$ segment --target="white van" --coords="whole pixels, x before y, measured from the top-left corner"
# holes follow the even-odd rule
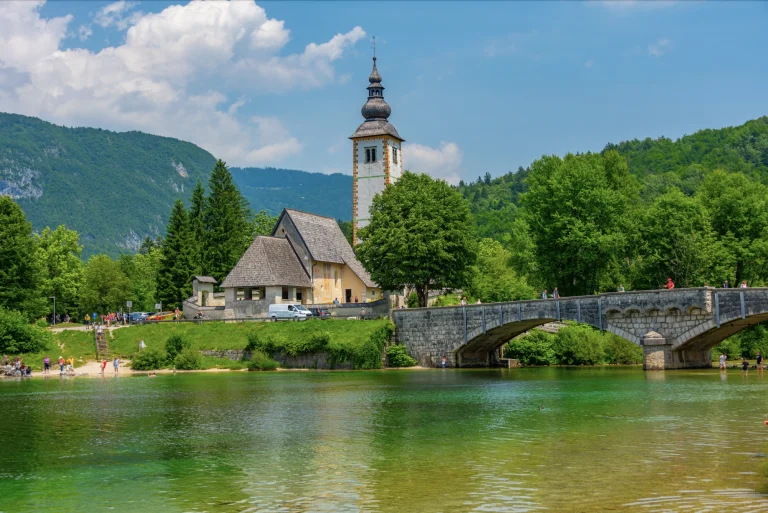
[[[301,320],[306,320],[309,313],[310,317],[312,315],[301,306],[292,304],[270,304],[268,311],[268,316],[271,321],[290,320],[298,321]]]

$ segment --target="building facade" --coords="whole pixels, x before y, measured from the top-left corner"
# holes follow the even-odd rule
[[[384,101],[382,79],[376,67],[376,57],[373,57],[373,69],[369,78],[368,99],[361,111],[365,120],[350,138],[353,143],[353,244],[357,245],[358,239],[357,234],[358,230],[368,225],[370,208],[375,195],[382,192],[386,187],[401,177],[403,168],[402,159],[402,139],[395,128],[388,120],[391,113],[391,107]]]

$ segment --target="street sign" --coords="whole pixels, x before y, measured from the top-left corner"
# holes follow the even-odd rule
[[[127,301],[126,304],[127,307],[130,308],[132,307],[132,301]]]
[[[159,311],[162,309],[162,305],[161,303],[157,303],[156,305],[155,303],[155,309]]]

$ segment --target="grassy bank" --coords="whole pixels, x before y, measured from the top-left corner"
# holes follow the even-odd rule
[[[197,324],[191,323],[165,323],[135,326],[113,330],[109,342],[111,355],[129,360],[138,349],[139,340],[143,340],[148,349],[164,352],[167,338],[173,335],[182,335],[194,350],[243,350],[248,343],[248,335],[254,333],[262,340],[280,341],[292,345],[326,334],[334,348],[343,348],[347,354],[354,355],[364,351],[366,344],[376,330],[387,325],[388,320],[356,321],[330,319],[323,321],[264,323],[253,322],[243,323],[225,323],[213,322]],[[53,360],[61,354],[66,358],[72,356],[86,360],[96,358],[92,331],[64,331],[54,335],[55,347],[45,353],[24,355],[24,359],[35,368],[41,367],[43,355],[49,354]],[[203,357],[203,368],[243,368],[239,362],[210,357]]]

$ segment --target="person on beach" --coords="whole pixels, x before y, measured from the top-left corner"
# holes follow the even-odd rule
[[[50,358],[49,356],[45,356],[44,361],[44,366],[43,373],[45,374],[49,374],[50,368]]]
[[[64,374],[65,368],[65,361],[62,356],[59,357],[60,374]]]
[[[113,361],[114,371],[114,375],[117,376],[118,376],[119,368],[120,361],[118,357],[115,357]]]
[[[103,358],[101,364],[101,375],[104,376],[106,365],[107,367],[107,360]]]
[[[721,354],[719,358],[719,369],[723,371],[727,370],[726,369],[726,363],[727,357],[725,354]]]
[[[749,363],[746,358],[743,358],[742,367],[742,374],[743,376],[747,376],[748,375]]]

